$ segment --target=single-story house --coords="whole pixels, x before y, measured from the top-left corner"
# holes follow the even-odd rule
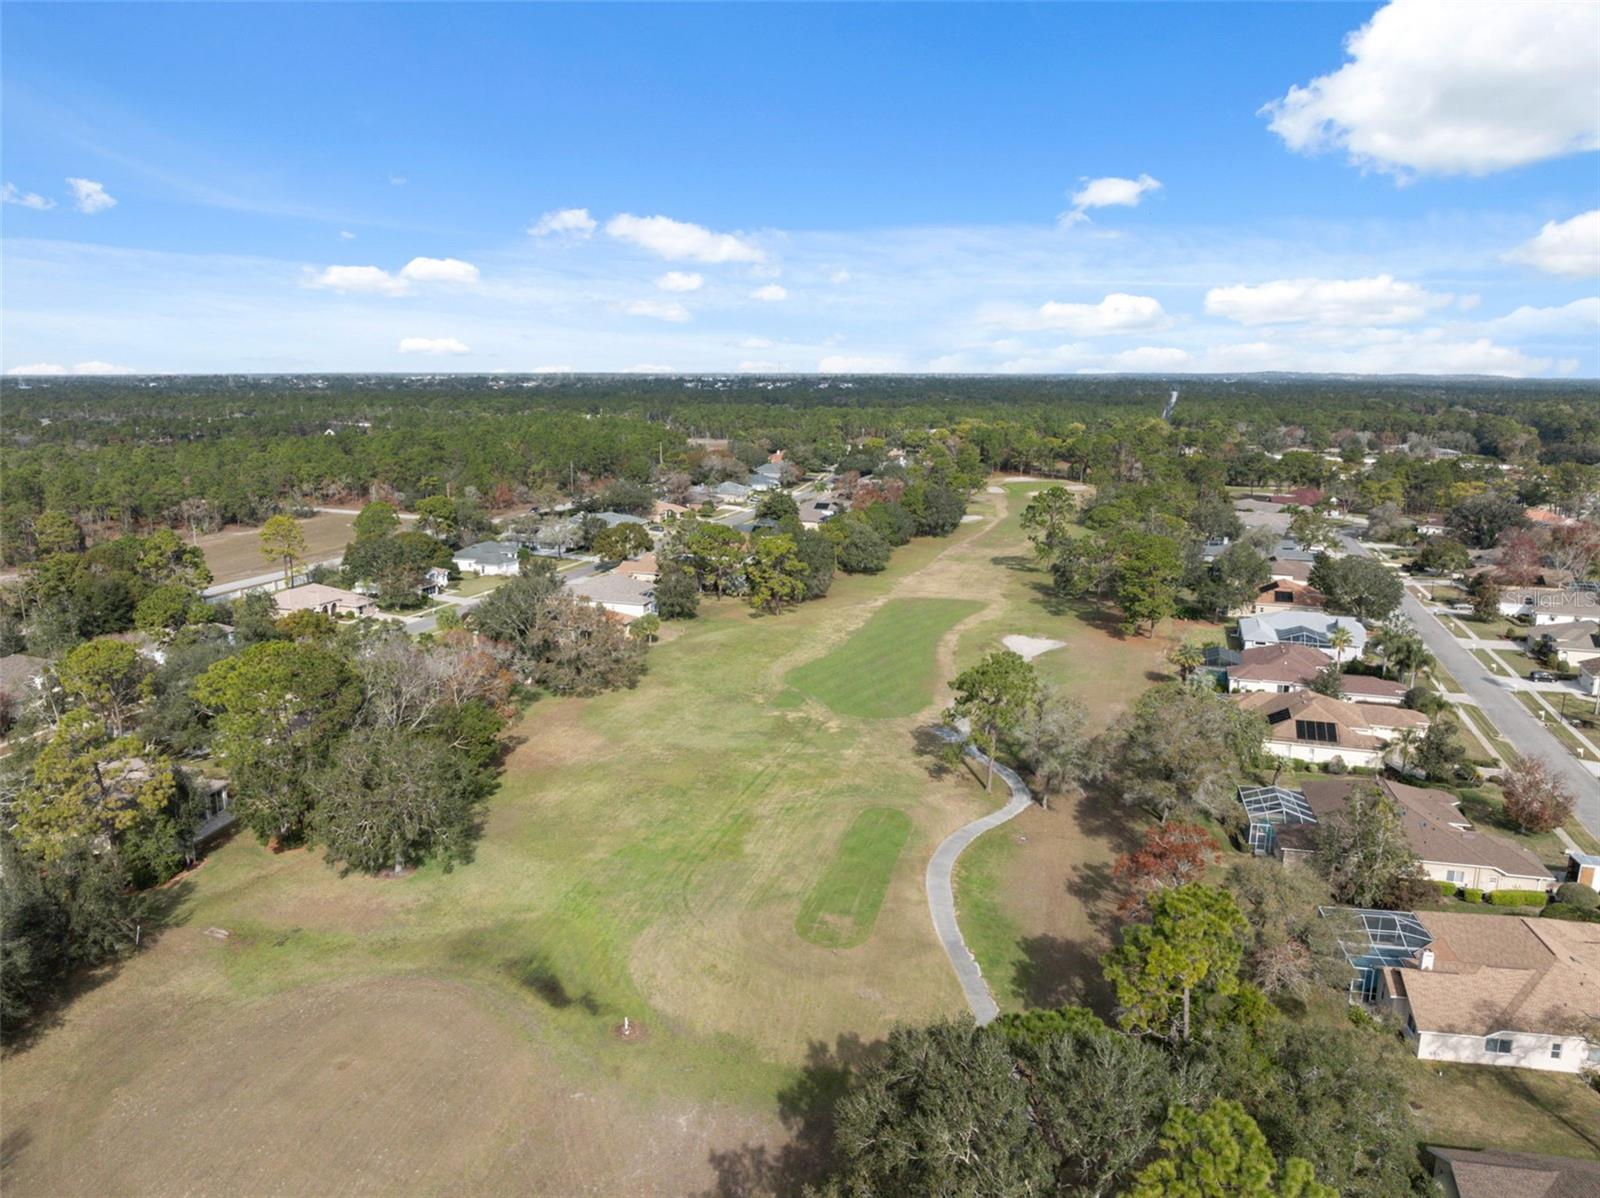
[[[652,515],[656,521],[680,517],[690,511],[689,507],[664,500],[657,499],[654,504]]]
[[[1502,614],[1514,617],[1521,616],[1530,617],[1535,626],[1575,621],[1600,619],[1600,593],[1587,589],[1543,586],[1509,587],[1503,589],[1499,606]]]
[[[1274,558],[1269,560],[1270,579],[1275,580],[1290,580],[1302,583],[1308,582],[1313,563],[1307,560],[1297,559],[1280,559]]]
[[[1600,1008],[1600,924],[1507,916],[1420,912],[1415,917],[1432,937],[1431,945],[1417,953],[1413,962],[1381,970],[1379,1001],[1403,1018],[1406,1037],[1420,1059],[1519,1067],[1574,1074],[1600,1064],[1600,1039],[1594,1039],[1593,1016]]]
[[[1281,579],[1273,578],[1259,588],[1257,595],[1247,608],[1248,613],[1254,614],[1322,608],[1325,603],[1325,597],[1308,583],[1289,578]]]
[[[1400,783],[1386,778],[1373,782],[1355,779],[1314,778],[1295,788],[1273,787],[1241,788],[1239,794],[1249,819],[1249,843],[1256,855],[1272,855],[1291,865],[1304,860],[1314,852],[1317,826],[1347,806],[1352,791],[1359,785],[1376,785],[1396,804],[1405,838],[1430,879],[1489,892],[1499,890],[1551,890],[1559,883],[1537,856],[1508,838],[1477,830],[1459,808],[1459,800],[1445,791]]]
[[[734,503],[744,503],[749,500],[752,488],[746,485],[730,481],[726,481],[717,485],[712,493],[715,499],[723,502]]]
[[[1482,1151],[1429,1145],[1426,1152],[1433,1158],[1432,1177],[1446,1198],[1593,1198],[1600,1193],[1600,1161],[1499,1151]]]
[[[613,571],[608,573],[567,580],[566,587],[572,593],[620,616],[626,622],[656,611],[654,583]]]
[[[1429,537],[1442,536],[1447,532],[1448,527],[1442,516],[1436,514],[1419,516],[1415,525],[1416,531],[1419,535]]]
[[[847,509],[847,505],[832,499],[812,499],[798,505],[798,516],[803,529],[814,530],[828,520],[837,516]]]
[[[1343,673],[1341,677],[1341,697],[1350,702],[1365,704],[1374,704],[1398,706],[1402,705],[1407,689],[1404,682],[1371,675]]]
[[[781,485],[779,479],[773,475],[756,472],[752,472],[745,481],[745,485],[751,492],[764,492],[778,489]]]
[[[1315,550],[1302,545],[1292,537],[1281,538],[1268,554],[1269,561],[1274,563],[1285,562],[1303,562],[1309,566],[1315,559]]]
[[[1568,850],[1567,855],[1568,866],[1564,881],[1579,883],[1600,892],[1600,854],[1587,853],[1577,850]]]
[[[1579,687],[1586,694],[1591,696],[1600,697],[1600,659],[1591,659],[1583,662],[1579,665]]]
[[[1323,649],[1331,649],[1330,636],[1335,628],[1342,627],[1349,633],[1351,642],[1346,652],[1347,659],[1362,656],[1368,637],[1365,627],[1354,617],[1326,615],[1316,611],[1288,611],[1242,616],[1237,623],[1242,648],[1247,649],[1283,643],[1303,644]]]
[[[1236,695],[1233,700],[1244,710],[1262,715],[1269,725],[1262,745],[1268,753],[1323,765],[1340,758],[1347,766],[1380,767],[1387,747],[1406,727],[1422,732],[1429,726],[1429,719],[1421,713],[1402,708],[1348,702],[1306,690],[1292,693],[1255,692]]]
[[[442,567],[430,567],[424,573],[424,577],[419,589],[422,594],[430,597],[439,594],[447,588],[450,582],[450,571]]]
[[[482,541],[456,551],[452,559],[453,564],[458,572],[465,574],[510,576],[520,573],[520,546],[514,542],[502,541]]]
[[[628,577],[634,578],[647,583],[654,583],[659,577],[659,568],[657,558],[654,552],[647,552],[634,559],[626,560],[618,564],[613,573]]]
[[[769,487],[782,486],[786,472],[786,466],[780,461],[772,461],[759,466],[753,471],[753,476],[761,480]]]
[[[1527,643],[1530,650],[1538,651],[1541,655],[1552,651],[1568,666],[1575,667],[1600,657],[1600,648],[1596,644],[1596,638],[1600,636],[1600,620],[1574,620],[1551,625],[1541,634],[1530,637]]]
[[[1249,648],[1237,653],[1237,664],[1226,667],[1228,690],[1232,692],[1263,692],[1288,693],[1304,689],[1323,669],[1332,663],[1332,657],[1321,650],[1307,645],[1288,643]]]
[[[646,519],[636,515],[611,511],[596,512],[592,515],[604,522],[607,528],[616,527],[623,524],[638,524],[642,526],[648,523]]]
[[[191,835],[192,844],[198,846],[235,823],[229,784],[226,779],[211,777],[194,778],[193,784],[203,802],[201,818]]]
[[[1213,562],[1231,545],[1231,538],[1224,536],[1208,538],[1202,545],[1201,554],[1202,560],[1208,564]]]
[[[376,603],[370,598],[352,591],[316,583],[309,583],[275,592],[272,597],[279,616],[301,611],[316,611],[335,617],[348,615],[358,617],[376,614]]]

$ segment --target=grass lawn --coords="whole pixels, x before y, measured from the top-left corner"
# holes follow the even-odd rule
[[[491,591],[505,582],[509,576],[499,575],[464,575],[453,587],[449,588],[449,594],[460,597],[471,597]]]
[[[956,624],[982,607],[979,602],[957,599],[910,598],[890,600],[872,614],[865,624],[829,652],[790,671],[786,680],[791,687],[820,701],[837,714],[872,719],[911,715],[928,705],[937,679],[937,664],[933,651],[939,640]]]
[[[1471,649],[1471,653],[1485,668],[1492,675],[1505,677],[1514,674],[1512,668],[1489,649]]]
[[[869,808],[860,812],[847,830],[833,858],[801,906],[796,922],[796,932],[805,940],[828,947],[847,948],[863,943],[872,930],[893,870],[912,828],[909,817],[894,808]]]
[[[1408,1067],[1408,1090],[1414,1117],[1423,1131],[1425,1143],[1480,1149],[1491,1148],[1532,1153],[1591,1158],[1600,1157],[1600,1094],[1575,1077],[1532,1070],[1414,1061]]]
[[[1516,755],[1512,747],[1498,732],[1485,713],[1474,705],[1462,703],[1453,708],[1463,719],[1463,724],[1475,730],[1484,745],[1491,745],[1508,761]]]
[[[1437,620],[1458,639],[1469,640],[1476,639],[1474,633],[1462,624],[1459,620],[1452,616],[1439,613],[1434,613]]]
[[[1525,691],[1517,691],[1516,697],[1573,755],[1581,759],[1590,759],[1591,755],[1589,751],[1565,723],[1550,712],[1536,697]]]
[[[1434,681],[1437,688],[1448,693],[1457,694],[1461,693],[1460,685],[1450,673],[1441,665],[1436,663],[1426,671]]]

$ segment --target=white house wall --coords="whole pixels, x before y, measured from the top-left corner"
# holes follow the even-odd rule
[[[1408,1031],[1407,1036],[1415,1042],[1418,1059],[1496,1066],[1516,1067],[1571,1074],[1579,1073],[1588,1061],[1589,1045],[1582,1037],[1562,1037],[1533,1033],[1507,1032],[1500,1035],[1512,1041],[1512,1051],[1508,1053],[1490,1053],[1485,1048],[1486,1037],[1423,1031],[1413,1034]],[[1550,1057],[1551,1045],[1558,1042],[1562,1044],[1561,1057]]]

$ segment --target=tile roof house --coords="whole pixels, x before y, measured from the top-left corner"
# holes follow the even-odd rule
[[[1322,608],[1325,603],[1325,597],[1308,583],[1292,578],[1272,578],[1258,589],[1257,595],[1246,610],[1251,614],[1257,614]]]
[[[1273,855],[1290,864],[1305,860],[1314,850],[1317,827],[1335,813],[1345,809],[1356,786],[1376,785],[1396,804],[1407,841],[1429,879],[1490,892],[1498,890],[1552,890],[1558,880],[1536,855],[1508,838],[1478,830],[1459,809],[1459,800],[1445,790],[1407,785],[1388,779],[1372,780],[1316,778],[1305,780],[1298,788],[1241,788],[1240,796],[1250,820],[1249,844],[1258,855]],[[1273,791],[1277,802],[1264,802],[1260,792]]]
[[[841,514],[847,509],[847,505],[835,499],[811,499],[798,505],[798,517],[803,528],[814,530],[823,523]]]
[[[1291,580],[1304,583],[1308,581],[1313,563],[1299,558],[1287,559],[1274,558],[1269,560],[1270,577],[1274,580]]]
[[[679,517],[690,511],[689,507],[664,500],[657,499],[654,504],[652,515],[657,520]]]
[[[463,574],[492,575],[514,575],[520,572],[520,548],[515,542],[483,541],[456,551],[452,559],[455,568]]]
[[[1233,692],[1263,691],[1285,693],[1304,689],[1317,674],[1332,662],[1332,657],[1321,649],[1301,644],[1273,644],[1243,650],[1237,654],[1238,664],[1227,667],[1228,689]]]
[[[1424,714],[1399,707],[1348,702],[1305,690],[1291,693],[1253,692],[1231,696],[1241,709],[1262,715],[1269,725],[1262,746],[1267,753],[1322,765],[1339,758],[1347,766],[1380,767],[1386,748],[1407,727],[1422,733],[1430,723]]]
[[[1401,706],[1407,689],[1402,681],[1375,676],[1344,673],[1341,677],[1342,698],[1355,703]]]
[[[1352,639],[1347,653],[1352,657],[1362,656],[1368,637],[1366,630],[1359,620],[1352,617],[1327,615],[1320,612],[1292,610],[1239,617],[1238,632],[1242,648],[1246,649],[1282,643],[1304,644],[1323,649],[1330,648],[1330,635],[1335,627],[1344,627]]]
[[[376,614],[376,603],[370,598],[355,592],[316,583],[309,583],[274,592],[272,596],[277,611],[280,616],[300,611],[316,611],[332,616],[363,616]]]
[[[1600,1193],[1600,1161],[1498,1151],[1478,1151],[1456,1148],[1429,1146],[1427,1150],[1433,1159],[1433,1178],[1446,1198],[1593,1198]]]
[[[1420,1059],[1521,1067],[1572,1074],[1600,1064],[1600,1040],[1593,1028],[1600,1009],[1600,924],[1507,916],[1421,912],[1416,917],[1433,939],[1411,962],[1382,970],[1380,1001],[1404,1019],[1406,1036]]]
[[[647,552],[634,559],[624,561],[618,564],[614,571],[616,574],[637,579],[644,582],[654,583],[659,575],[659,565],[655,553]]]
[[[619,616],[626,622],[656,611],[654,583],[613,572],[566,580],[566,589],[573,594],[594,603]]]

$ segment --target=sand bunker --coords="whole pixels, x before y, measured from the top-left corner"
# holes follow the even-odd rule
[[[1046,638],[1025,636],[1013,634],[1002,637],[1002,642],[1005,647],[1017,653],[1026,660],[1030,660],[1045,653],[1065,646],[1065,642]]]
[[[988,494],[1004,494],[1004,488],[996,485],[992,485],[985,488]]]
[[[985,517],[983,515],[975,513],[969,513],[961,516],[961,523],[969,523],[982,521]]]

